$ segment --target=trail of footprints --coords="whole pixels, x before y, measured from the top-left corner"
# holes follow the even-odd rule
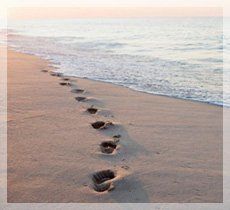
[[[103,170],[95,172],[92,176],[93,189],[98,192],[101,192],[110,191],[114,189],[114,185],[113,181],[117,176],[116,172],[110,169],[106,170]],[[120,133],[112,136],[113,140],[103,141],[99,145],[101,153],[110,155],[114,153],[117,149],[121,137]],[[48,71],[52,77],[53,76],[60,77],[61,79],[62,80],[58,83],[62,86],[67,86],[72,87],[71,92],[74,93],[79,94],[83,94],[86,92],[84,89],[76,88],[74,84],[72,83],[71,82],[70,78],[66,77],[61,73],[51,71],[45,69],[40,71],[47,73]],[[96,121],[92,123],[91,124],[92,128],[98,130],[108,129],[109,127],[114,126],[114,123],[110,121]],[[99,109],[94,107],[94,105],[92,105],[86,109],[86,112],[92,115],[94,115],[98,113]],[[83,96],[77,96],[76,95],[75,100],[79,102],[85,102],[89,100],[91,100],[87,97]],[[127,170],[130,168],[127,166],[122,166],[120,167]]]

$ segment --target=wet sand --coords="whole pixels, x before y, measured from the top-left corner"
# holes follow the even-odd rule
[[[147,94],[106,83],[76,78],[63,78],[51,73],[52,69],[48,62],[37,57],[8,50],[8,202],[17,203],[75,202],[88,203],[109,202],[128,203],[193,202],[222,202],[222,137],[222,108],[207,104]]]

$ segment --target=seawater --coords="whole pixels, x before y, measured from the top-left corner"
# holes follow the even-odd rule
[[[83,19],[12,21],[8,23],[8,45],[23,52],[33,54],[51,60],[60,71],[69,76],[86,77],[90,79],[108,82],[128,87],[132,89],[149,93],[169,96],[179,98],[199,101],[217,105],[223,105],[223,22],[221,17],[208,17],[200,18],[196,17],[194,18],[141,18],[123,19],[119,18],[115,19]],[[230,93],[225,93],[225,105],[230,107]]]

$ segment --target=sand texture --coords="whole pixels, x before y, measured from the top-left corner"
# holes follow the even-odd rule
[[[9,49],[8,56],[8,202],[18,203],[39,202],[61,202],[102,203],[113,202],[123,203],[130,202],[140,203],[157,202],[222,202],[222,108],[202,103],[151,95],[106,83],[76,78],[64,78],[51,73],[52,67],[45,61],[37,57],[15,52]]]

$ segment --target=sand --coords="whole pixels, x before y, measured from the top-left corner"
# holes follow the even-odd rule
[[[86,79],[72,78],[68,81],[56,76],[51,76],[49,72],[45,72],[41,70],[53,70],[49,63],[37,57],[8,50],[8,202],[16,203],[77,202],[86,203],[111,202],[125,203],[174,202],[222,202],[223,196],[222,185],[223,181],[222,174],[222,107],[215,106],[202,103],[143,93],[106,83],[93,81]],[[111,170],[115,177],[107,180],[110,189],[103,192],[95,192],[92,178],[93,174],[102,170]],[[116,147],[111,154],[105,154],[100,151],[100,144],[104,141],[115,142]],[[106,126],[102,129],[94,129],[91,124],[97,121],[104,121]],[[90,114],[86,110],[92,106],[96,109],[96,114]],[[86,97],[79,102],[75,97]],[[121,135],[120,138],[113,138],[114,135]],[[106,172],[104,177],[109,179]]]

